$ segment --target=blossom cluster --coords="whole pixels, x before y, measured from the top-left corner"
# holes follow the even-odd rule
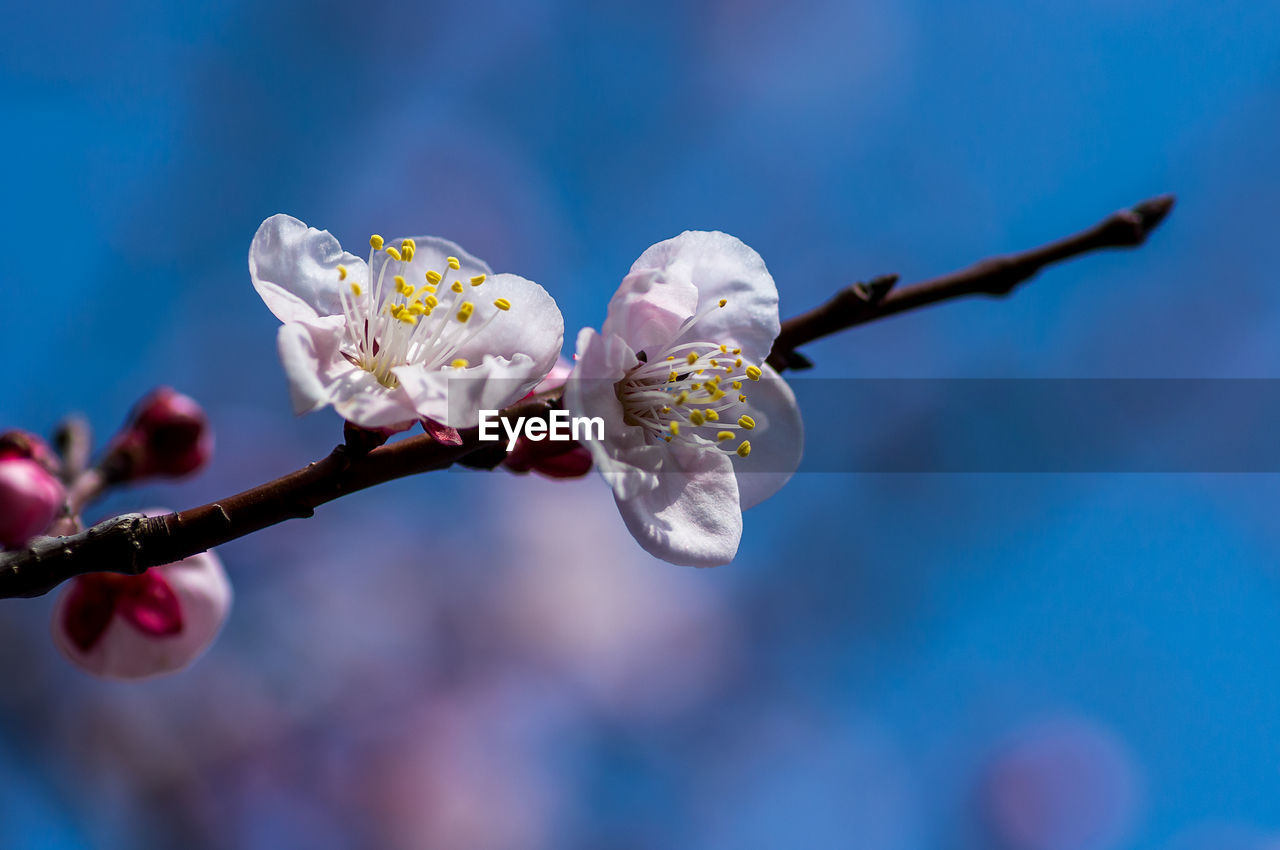
[[[611,490],[627,529],[646,551],[671,563],[698,566],[724,565],[735,557],[743,532],[743,512],[776,492],[795,473],[803,447],[803,426],[794,393],[766,361],[780,330],[777,287],[759,254],[725,233],[690,231],[652,246],[637,259],[612,297],[602,328],[580,331],[572,364],[561,357],[565,324],[556,302],[542,286],[514,274],[498,273],[454,243],[433,236],[386,240],[374,234],[365,258],[346,252],[332,235],[281,213],[264,221],[250,244],[249,269],[252,285],[281,324],[276,341],[297,414],[332,407],[371,446],[418,425],[436,441],[462,446],[462,430],[493,424],[488,416],[532,395],[554,396],[569,416],[594,422],[596,429],[569,441],[539,440],[539,430],[510,431],[502,463],[510,470],[570,479],[597,468]],[[208,552],[137,575],[87,574],[68,583],[54,611],[54,642],[78,666],[108,678],[138,678],[183,669],[211,643],[227,616],[232,591],[217,555]],[[205,414],[193,400],[165,388],[144,399],[92,470],[75,471],[35,436],[16,431],[0,437],[0,547],[18,549],[40,535],[77,531],[83,500],[110,484],[193,473],[208,461],[213,441]]]

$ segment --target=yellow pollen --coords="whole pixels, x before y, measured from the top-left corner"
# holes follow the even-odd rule
[[[425,273],[426,279],[432,284],[439,284],[443,276],[438,272],[434,270],[430,270]]]
[[[741,380],[735,380],[731,382],[731,386],[735,389],[740,390],[743,386]]]
[[[463,358],[459,358],[451,361],[451,366],[455,368],[465,368],[469,365],[469,361]]]
[[[459,307],[456,316],[459,322],[466,323],[470,319],[474,311],[474,304],[470,302],[463,302]]]
[[[702,426],[705,422],[705,414],[700,410],[695,409],[690,412],[690,422],[695,426]]]
[[[727,304],[727,299],[720,299],[719,302],[719,307],[724,308]]]
[[[493,303],[496,308],[503,311],[507,311],[511,309],[511,304],[509,300],[504,298],[498,298]]]
[[[460,270],[460,263],[457,257],[448,257],[446,261],[450,269],[456,270]]]
[[[725,396],[727,394],[723,391],[717,387],[710,391],[710,396],[713,401],[717,401]]]
[[[707,409],[705,412],[705,416],[708,421],[718,421],[719,415],[717,411],[713,409]]]
[[[433,295],[428,295],[424,300],[424,302],[428,308],[432,308],[436,307],[439,303],[438,299]]]
[[[717,441],[724,442],[722,441],[733,439],[735,435],[730,431],[719,431],[716,437]]]
[[[741,368],[743,364],[743,362],[742,358],[737,358],[735,362],[735,367],[737,368]]]
[[[689,365],[693,365],[698,360],[698,356],[695,352],[691,352],[687,355],[686,360]]]
[[[738,398],[739,402],[744,403],[746,402],[747,398],[745,394],[739,394]]]
[[[669,373],[668,382],[674,382],[678,380],[678,373],[674,371]]]
[[[386,254],[387,254],[397,261],[403,261],[403,256],[399,250],[392,246],[387,246],[384,250]]]
[[[470,278],[470,282],[472,286],[479,286],[486,281],[486,274],[480,274]]]
[[[723,353],[728,353],[728,349],[726,344],[722,344],[718,347],[722,354]]]
[[[666,442],[670,443],[672,440],[672,436],[668,435],[663,438]]]
[[[750,430],[754,429],[756,424],[753,418],[748,415],[743,415],[738,420],[739,426],[745,429]]]
[[[669,361],[674,361],[676,358],[672,355],[673,356],[668,356],[666,359]]]
[[[710,366],[713,368],[718,368],[719,365],[717,361],[718,360],[712,359],[708,362],[710,362]]]
[[[677,397],[675,402],[676,406],[680,406],[684,405],[687,401],[689,397],[689,393],[686,391],[682,391]]]
[[[404,239],[402,241],[400,250],[404,260],[407,262],[412,260],[413,256],[416,251],[416,243],[411,239]]]
[[[358,297],[362,294],[362,289],[359,283],[354,282],[350,283],[352,294]]]
[[[737,447],[736,452],[740,457],[744,458],[748,457],[751,451],[751,445],[749,441],[744,441]]]
[[[382,249],[384,242],[383,237],[377,234],[373,234],[370,238],[369,243],[372,249],[376,251]]]
[[[661,408],[661,413],[665,414],[669,414],[671,412],[671,408],[667,406],[665,406]]]
[[[679,436],[679,423],[674,421],[669,423],[669,428],[673,436]]]
[[[421,301],[416,300],[410,304],[408,310],[413,315],[422,315],[427,311]]]
[[[761,379],[762,373],[758,367],[754,366],[748,366],[746,370],[746,376],[753,381],[758,381]]]
[[[463,284],[459,281],[455,281],[450,287],[452,291],[459,294],[463,292]]]
[[[732,353],[736,355],[740,355],[742,353],[742,349],[740,348],[733,348]]]
[[[337,268],[340,280],[345,280],[347,276],[347,271],[346,267],[342,265],[338,265]]]

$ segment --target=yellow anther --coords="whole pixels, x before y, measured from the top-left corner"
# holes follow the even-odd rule
[[[406,282],[404,277],[400,275],[395,275],[393,279],[397,292],[403,292],[406,286]]]
[[[705,416],[708,421],[718,421],[719,417],[718,412],[714,409],[706,409],[705,412]]]
[[[463,284],[459,281],[454,281],[450,288],[453,292],[459,294],[463,292]]]
[[[711,396],[710,396],[713,401],[717,401],[725,396],[726,394],[722,389],[721,391],[718,387],[711,391]]]
[[[739,402],[741,403],[745,403],[747,399],[746,395],[740,393],[738,397]]]
[[[736,451],[737,455],[743,458],[748,457],[751,451],[751,445],[749,441],[744,441],[737,447]]]
[[[719,350],[723,353],[728,353],[728,350],[727,345],[723,344],[719,345]]]
[[[370,238],[369,243],[372,249],[376,251],[382,249],[384,242],[383,237],[377,234],[373,234]]]
[[[362,294],[362,289],[359,283],[354,282],[350,283],[352,294],[358,297]]]
[[[689,365],[693,365],[698,359],[698,355],[693,352],[689,352],[686,358],[686,360]]]
[[[421,290],[433,295],[436,291],[436,287],[432,285],[428,284],[424,284]]]
[[[684,405],[687,401],[689,397],[688,391],[681,391],[677,397],[675,401],[675,406],[680,406]]]
[[[702,374],[706,371],[705,370],[704,368],[700,368],[695,371],[695,374]]]
[[[449,267],[454,270],[460,270],[460,263],[458,258],[450,256],[446,260]]]
[[[442,274],[434,270],[428,270],[425,274],[426,279],[432,284],[437,284],[442,280]]]
[[[743,362],[742,358],[737,358],[735,362],[735,368],[740,368],[743,366]]]
[[[745,373],[748,378],[753,381],[760,381],[763,372],[757,366],[748,366]]]
[[[672,355],[665,358],[669,361],[674,361],[676,358]]]
[[[503,311],[507,311],[511,309],[511,304],[509,300],[504,298],[498,298],[493,303],[496,308]]]
[[[679,436],[679,423],[675,421],[671,421],[668,426],[670,431],[673,436]]]
[[[402,311],[400,315],[397,317],[399,321],[409,325],[415,325],[417,322],[417,318],[409,311]]]
[[[742,353],[742,349],[740,348],[733,348],[732,353],[736,355],[740,355]]]
[[[702,426],[705,422],[705,415],[701,410],[695,409],[690,412],[689,418],[692,425],[697,426]]]
[[[668,435],[663,438],[666,442],[670,443],[672,440],[672,436]]]
[[[739,380],[735,380],[731,382],[731,386],[735,389],[740,390],[744,384]]]
[[[671,412],[671,408],[667,406],[665,406],[661,408],[660,412],[664,414],[668,414]]]
[[[416,251],[416,244],[413,239],[407,238],[402,240],[400,251],[405,261],[411,261]]]
[[[735,435],[730,431],[719,431],[716,437],[717,441],[724,442],[722,441],[733,439]]]
[[[738,425],[743,428],[749,430],[754,429],[756,424],[754,419],[748,415],[743,414],[738,420]]]
[[[438,299],[433,295],[428,295],[424,300],[424,302],[428,308],[432,308],[436,307],[439,303]]]
[[[480,274],[470,278],[470,282],[472,286],[479,286],[486,281],[486,274]]]
[[[451,361],[451,366],[455,368],[465,368],[469,365],[469,361],[463,358],[459,358]]]
[[[674,382],[678,380],[678,373],[674,371],[669,373],[668,382]]]
[[[387,246],[383,251],[397,261],[403,261],[403,256],[399,250],[392,246]]]
[[[720,299],[719,302],[719,307],[724,308],[727,304],[727,299]]]
[[[719,365],[717,361],[718,360],[712,359],[708,362],[710,362],[710,366],[713,368],[718,368]]]
[[[474,304],[470,302],[463,302],[459,307],[456,316],[459,322],[465,323],[469,321],[474,311]]]
[[[340,280],[345,280],[347,277],[347,271],[346,267],[342,265],[338,265],[337,268]]]
[[[422,302],[415,300],[408,307],[409,312],[413,315],[423,315],[426,311],[426,309]]]

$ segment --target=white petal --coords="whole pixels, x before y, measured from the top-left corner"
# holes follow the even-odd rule
[[[515,401],[531,390],[548,374],[560,355],[563,344],[564,328],[563,318],[553,298],[538,284],[513,274],[498,274],[490,277],[479,287],[468,286],[459,298],[474,304],[474,312],[468,324],[477,327],[487,323],[486,327],[463,345],[452,355],[476,364],[489,354],[515,362],[517,354],[527,355],[527,368],[520,374],[510,369],[506,377],[522,381],[515,393],[500,407]],[[506,299],[511,305],[508,311],[499,310],[493,303],[500,298]],[[451,316],[448,321],[457,321]]]
[[[617,335],[626,341],[633,351],[651,353],[663,350],[673,341],[682,323],[694,313],[698,299],[697,290],[684,274],[667,275],[664,270],[646,267],[641,264],[653,249],[651,248],[637,262],[611,299],[603,329],[604,336]]]
[[[372,373],[358,368],[343,373],[329,389],[335,409],[345,420],[365,428],[396,428],[419,418],[412,400],[402,385],[395,388],[388,388],[379,383]]]
[[[794,393],[785,380],[769,366],[764,365],[761,380],[745,387],[752,416],[758,425],[752,432],[740,432],[741,436],[750,439],[752,451],[747,458],[734,458],[742,510],[760,503],[778,491],[792,476],[799,465],[803,451],[803,423]]]
[[[455,428],[471,427],[477,425],[479,410],[500,410],[523,398],[541,378],[528,355],[518,354],[511,359],[486,355],[477,363],[466,368],[448,368],[428,370],[418,365],[401,366],[392,370],[420,415]]]
[[[646,551],[670,563],[692,566],[714,566],[729,563],[736,554],[742,533],[742,518],[732,460],[722,452],[672,443],[668,456],[671,460],[657,476],[657,487],[630,499],[616,499],[620,511],[629,530]]]
[[[697,306],[686,311],[685,316],[709,310],[696,326],[683,335],[683,339],[712,341],[743,349],[743,358],[757,365],[766,358],[780,330],[777,288],[760,255],[735,237],[721,232],[687,231],[679,236],[654,245],[643,254],[633,267],[633,272],[645,268],[660,271],[670,285],[677,284],[695,287],[697,294]],[[724,308],[716,306],[722,298],[727,302]]]
[[[365,278],[365,262],[342,250],[338,242],[329,232],[315,229],[288,215],[278,214],[265,220],[255,235],[249,252],[249,270],[253,285],[268,307],[283,323],[339,314],[343,311],[338,295],[340,282],[337,266],[343,264],[358,281]]]
[[[604,420],[604,437],[603,441],[587,440],[585,445],[592,455],[595,465],[619,498],[630,498],[657,485],[653,473],[657,465],[652,457],[641,451],[647,447],[642,429],[626,423],[614,386],[637,361],[635,353],[620,336],[614,334],[602,335],[587,327],[579,333],[576,365],[565,384],[563,403],[572,416],[599,417]]]
[[[332,401],[331,387],[344,373],[360,370],[345,359],[340,352],[345,326],[343,317],[333,316],[303,321],[288,322],[280,327],[277,341],[279,354],[289,381],[291,399],[296,413],[303,414],[319,409]]]

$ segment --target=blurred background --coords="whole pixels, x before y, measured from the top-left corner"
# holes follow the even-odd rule
[[[52,598],[0,602],[0,846],[19,848],[858,848],[862,850],[1258,850],[1280,846],[1280,486],[1277,475],[804,474],[748,516],[736,563],[701,572],[650,560],[629,538],[602,483],[459,472],[411,479],[358,495],[221,549],[238,597],[222,639],[187,673],[138,685],[100,683],[70,668],[47,638]],[[684,229],[725,229],[760,251],[780,285],[784,315],[807,309],[845,283],[892,271],[910,281],[1062,235],[1154,193],[1177,192],[1180,206],[1145,250],[1091,257],[1051,271],[1008,302],[967,301],[895,318],[808,347],[819,377],[1277,377],[1280,373],[1280,158],[1280,13],[1271,2],[997,0],[419,3],[255,2],[4,5],[0,36],[1,222],[0,425],[47,432],[67,409],[83,410],[105,436],[149,387],[169,383],[207,405],[220,443],[211,469],[187,484],[117,494],[100,514],[158,505],[186,507],[254,485],[324,455],[341,436],[332,411],[294,419],[275,350],[276,323],[249,286],[245,255],[261,219],[284,210],[357,246],[371,233],[447,235],[500,270],[537,279],[560,301],[569,330],[602,322],[607,298],[641,250]],[[892,444],[896,425],[870,410],[836,422],[808,410],[809,434],[861,433]]]

